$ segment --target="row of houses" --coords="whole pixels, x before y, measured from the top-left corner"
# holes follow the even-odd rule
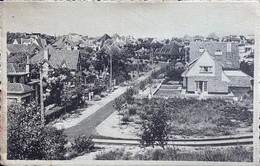
[[[240,64],[242,48],[243,44],[234,42],[218,42],[215,33],[207,37],[212,39],[210,41],[196,40],[191,42],[187,45],[176,41],[172,41],[154,50],[141,48],[140,50],[135,51],[136,57],[145,56],[154,56],[154,58],[162,59],[162,58],[179,60],[184,64],[186,64],[186,71],[182,74],[183,78],[183,86],[186,90],[187,93],[194,94],[200,93],[207,94],[229,94],[232,90],[235,94],[236,88],[247,90],[252,88],[252,85],[250,81],[251,77],[240,71]],[[14,44],[7,44],[8,56],[12,58],[12,54],[27,53],[20,64],[9,58],[8,63],[8,99],[20,101],[30,101],[32,98],[38,100],[39,92],[39,78],[32,79],[30,75],[31,67],[34,64],[43,64],[43,76],[48,79],[48,73],[51,68],[59,68],[61,67],[68,68],[75,72],[81,71],[81,57],[78,49],[85,44],[90,38],[86,39],[79,35],[71,34],[72,35],[62,36],[52,45],[47,45],[47,42],[43,39],[35,37],[29,40],[31,42],[19,44],[21,42],[15,39]],[[125,44],[124,40],[136,41],[133,37],[123,38],[116,34],[111,37],[107,33],[93,43],[98,53],[102,50],[100,49],[104,44],[115,45],[118,50]],[[247,42],[244,46],[244,52],[252,52],[254,47],[248,47]],[[159,42],[152,38],[148,38],[143,40],[155,44]],[[84,71],[80,73],[84,76]],[[200,37],[196,36],[198,40]]]
[[[46,44],[42,47],[35,47],[35,44],[23,45],[25,44],[8,44],[7,47],[8,50],[7,55],[7,73],[8,83],[7,94],[8,102],[18,101],[19,102],[29,102],[33,100],[39,101],[40,83],[39,78],[32,78],[31,75],[32,66],[37,64],[43,66],[43,77],[48,80],[48,73],[50,69],[63,67],[71,70],[72,71],[76,72],[81,70],[80,65],[80,61],[81,59],[79,54],[79,50],[56,49],[51,46]]]
[[[245,36],[241,35],[239,36],[235,35],[223,36],[222,38],[218,37],[215,33],[212,33],[207,36],[206,37],[198,35],[193,36],[186,35],[182,38],[180,38],[184,44],[188,45],[191,42],[203,42],[201,41],[207,42],[211,41],[220,42],[228,42],[243,43],[247,43],[254,44],[255,40],[254,39],[254,35],[249,35]]]
[[[114,45],[118,48],[123,46],[126,42],[132,42],[135,40],[131,36],[121,37],[116,34],[111,37],[106,34],[99,38],[90,38],[82,36],[83,35],[73,34],[65,35],[58,38],[56,42],[51,45],[47,45],[46,39],[41,39],[39,34],[37,35],[26,35],[32,37],[28,38],[18,38],[14,40],[12,44],[7,44],[8,68],[7,76],[8,78],[8,100],[11,102],[15,101],[22,102],[28,102],[32,100],[39,100],[39,78],[32,79],[30,74],[32,65],[39,64],[43,67],[43,72],[42,74],[45,79],[48,79],[48,73],[54,68],[67,68],[74,73],[80,73],[82,79],[81,81],[86,84],[86,76],[90,74],[88,71],[82,70],[81,65],[82,58],[79,53],[79,49],[91,46],[92,49],[97,53],[101,51],[101,49],[106,42],[110,42],[110,45]],[[24,54],[24,57],[17,56],[17,54]],[[94,75],[98,77],[99,72]],[[101,72],[101,75],[104,75],[104,72]],[[18,59],[15,61],[13,61],[14,58]]]

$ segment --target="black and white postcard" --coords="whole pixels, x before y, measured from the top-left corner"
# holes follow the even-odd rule
[[[84,2],[61,1],[57,2],[2,2],[1,7],[1,125],[1,164],[6,165],[150,165],[257,165],[259,161],[259,100],[257,96],[259,80],[257,70],[259,58],[259,23],[258,2],[145,2],[123,1],[117,2]]]

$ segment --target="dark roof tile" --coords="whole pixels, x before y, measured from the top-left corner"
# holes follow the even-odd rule
[[[79,55],[79,50],[53,50],[50,54],[50,58],[49,60],[51,64],[55,67],[63,67],[60,65],[65,64],[66,64],[67,68],[76,70],[78,69]]]
[[[25,93],[30,92],[35,90],[33,89],[29,86],[22,83],[8,83],[7,88],[7,92],[10,93]]]

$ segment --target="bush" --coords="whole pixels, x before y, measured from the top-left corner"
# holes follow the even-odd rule
[[[235,146],[237,147],[233,147],[223,150],[219,150],[221,149],[216,150],[204,149],[206,150],[202,151],[198,157],[198,160],[201,161],[232,161],[236,162],[240,161],[249,162],[253,160],[253,152],[250,151],[241,146]]]
[[[252,162],[253,160],[253,155],[252,148],[250,149],[241,146],[238,146],[229,148],[222,149],[218,148],[214,149],[203,148],[199,151],[182,152],[174,147],[167,147],[164,149],[157,149],[159,148],[153,149],[143,149],[139,151],[138,151],[134,154],[131,152],[127,151],[124,149],[119,149],[111,150],[107,152],[102,152],[96,155],[94,159],[97,160],[158,160],[181,161],[212,161],[245,162]]]
[[[142,112],[139,113],[140,118],[143,120],[147,120],[148,118],[148,117],[147,113],[142,111]]]
[[[8,112],[7,117],[8,121],[7,132],[7,159],[14,160],[14,159],[18,160],[55,160],[59,159],[60,160],[65,159],[66,150],[65,145],[67,142],[66,136],[63,132],[63,130],[57,130],[56,128],[46,125],[42,125],[40,117],[40,109],[37,104],[33,102],[29,104],[23,105],[18,103],[14,103],[8,106]]]
[[[101,98],[99,95],[95,95],[93,98],[94,101],[98,101],[102,99]]]
[[[94,159],[97,160],[118,160],[122,159],[123,154],[124,150],[125,149],[117,149],[115,150],[111,150],[107,152],[102,152],[96,155]]]
[[[143,121],[141,120],[135,120],[135,124],[143,124]]]
[[[140,84],[140,90],[144,90],[146,85],[146,82],[145,81],[141,81]]]
[[[124,125],[125,124],[129,122],[129,116],[128,115],[124,115],[122,119]]]
[[[72,149],[76,152],[80,154],[84,153],[82,152],[86,153],[90,152],[93,148],[94,150],[94,142],[93,142],[91,137],[82,136],[78,136],[80,137],[77,137],[72,145]]]
[[[131,116],[136,114],[136,108],[129,108],[129,115]]]

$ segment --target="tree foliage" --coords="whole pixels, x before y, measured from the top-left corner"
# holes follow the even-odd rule
[[[114,102],[114,105],[113,105],[116,110],[119,111],[123,108],[123,106],[126,102],[125,98],[121,96],[119,97],[117,97]]]
[[[133,88],[129,88],[129,90],[128,88],[124,95],[124,97],[127,103],[129,104],[133,104],[134,102],[134,96],[133,98],[134,93],[134,89]]]
[[[164,148],[167,143],[170,130],[170,123],[169,125],[170,116],[168,108],[166,105],[166,103],[162,103],[158,105],[152,102],[151,100],[150,106],[146,107],[147,111],[145,112],[149,112],[152,114],[149,114],[147,120],[145,120],[142,126],[141,143],[142,146],[147,147],[145,146],[150,146],[154,147],[154,145],[158,145]]]
[[[52,127],[43,125],[40,119],[40,110],[38,106],[34,103],[26,105],[16,103],[12,103],[8,108],[8,131],[7,152],[8,150],[7,159],[21,159],[25,160],[46,159],[46,160],[63,159],[66,152],[64,145],[67,143],[66,136],[64,135],[62,130],[58,130]]]
[[[7,132],[8,130],[7,139],[7,159],[12,160],[16,159],[23,160],[59,160],[70,159],[77,156],[87,153],[94,149],[94,144],[92,140],[92,137],[80,136],[74,139],[70,147],[66,136],[62,130],[58,130],[52,126],[42,124],[40,116],[40,109],[36,103],[32,102],[33,103],[27,104],[12,103],[8,108],[8,112],[7,116],[8,122]]]

